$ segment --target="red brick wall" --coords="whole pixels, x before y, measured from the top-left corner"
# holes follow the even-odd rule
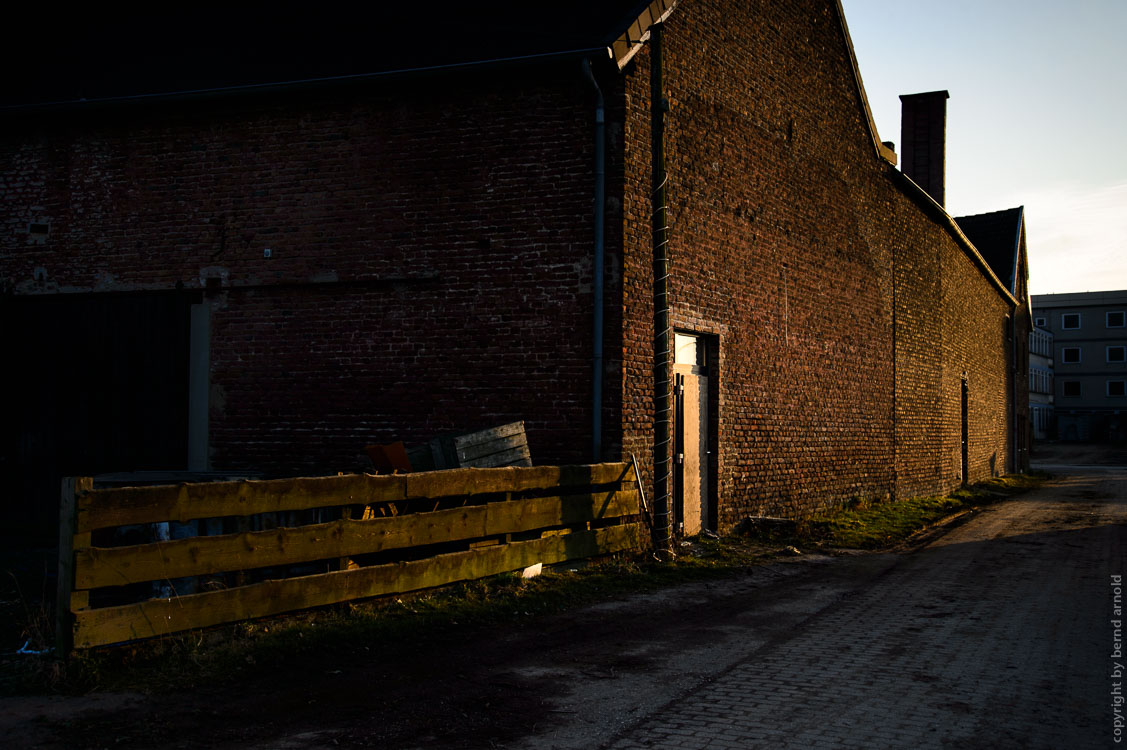
[[[751,3],[697,0],[680,5],[665,27],[667,128],[674,326],[719,337],[719,494],[721,527],[756,514],[797,514],[856,497],[883,497],[949,488],[958,482],[961,373],[968,370],[971,386],[971,478],[985,477],[1006,453],[1004,317],[1008,306],[941,225],[909,198],[873,153],[833,2]],[[624,445],[652,461],[652,271],[650,263],[649,49],[642,51],[625,71],[625,316]]]
[[[564,67],[413,80],[401,85],[119,107],[21,122],[22,136],[6,139],[0,163],[4,184],[4,250],[0,278],[16,293],[191,288],[219,283],[211,302],[211,441],[215,466],[294,470],[354,468],[365,444],[403,439],[410,444],[446,431],[465,431],[525,418],[533,455],[538,462],[574,462],[589,458],[590,400],[593,101],[577,62]],[[41,245],[25,232],[28,221],[50,221],[50,238]]]
[[[901,244],[896,267],[897,403],[896,433],[898,493],[908,495],[945,492],[961,483],[962,381],[965,373],[968,385],[969,478],[973,482],[1005,472],[1009,462],[1010,379],[1007,372],[1009,345],[1007,314],[1012,310],[968,255],[913,201],[904,196],[898,203],[896,219],[917,242]],[[931,234],[936,238],[923,245]]]

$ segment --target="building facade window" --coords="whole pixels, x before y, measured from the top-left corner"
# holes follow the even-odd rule
[[[1065,330],[1076,330],[1081,328],[1081,315],[1078,313],[1068,313],[1061,316],[1061,327]]]
[[[1062,384],[1062,391],[1063,397],[1070,398],[1077,398],[1081,397],[1082,393],[1081,383],[1078,381],[1064,381]]]
[[[1122,328],[1127,327],[1127,312],[1123,311],[1106,312],[1106,328]]]
[[[1052,425],[1053,411],[1051,407],[1039,406],[1035,406],[1031,408],[1031,416],[1035,432],[1043,436],[1047,435],[1051,431]]]
[[[1124,363],[1127,359],[1127,347],[1121,345],[1117,346],[1106,346],[1106,362],[1111,363]]]
[[[1029,345],[1031,353],[1046,357],[1051,357],[1052,345],[1052,335],[1042,330],[1032,330],[1029,335]]]
[[[1122,398],[1127,396],[1127,381],[1123,380],[1107,380],[1106,391],[1108,397],[1117,398]]]
[[[1048,394],[1052,393],[1052,386],[1053,380],[1051,371],[1041,368],[1031,367],[1029,373],[1030,391],[1036,393]]]
[[[1039,328],[1047,328],[1047,322],[1045,317],[1035,317],[1034,321],[1034,325]]]
[[[1080,347],[1063,347],[1061,350],[1061,362],[1067,364],[1076,364],[1081,362],[1081,351]]]

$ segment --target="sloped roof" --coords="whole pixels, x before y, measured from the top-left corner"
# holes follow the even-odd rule
[[[974,245],[995,274],[1005,285],[1012,294],[1016,294],[1016,283],[1020,253],[1023,218],[1023,206],[1000,211],[956,218],[955,221],[966,236]]]
[[[20,30],[23,39],[0,48],[3,67],[11,74],[0,92],[0,107],[112,99],[376,75],[394,71],[451,66],[517,58],[600,53],[611,47],[652,3],[647,0],[570,0],[560,3],[496,0],[482,3],[378,3],[362,11],[329,4],[294,3],[184,3],[135,6],[77,5],[62,11],[47,4],[28,4],[5,21],[10,31]]]

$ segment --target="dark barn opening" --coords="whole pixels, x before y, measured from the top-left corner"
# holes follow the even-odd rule
[[[3,495],[3,536],[22,545],[50,545],[56,543],[60,477],[122,471],[185,469],[187,462],[190,310],[199,293],[137,293],[133,294],[61,294],[3,299],[2,327],[10,386],[0,462],[8,486]]]

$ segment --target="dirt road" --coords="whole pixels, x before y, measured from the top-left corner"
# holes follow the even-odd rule
[[[103,696],[104,705],[76,712],[79,703],[38,708],[35,702],[0,701],[0,731],[21,745],[51,748],[157,747],[614,748],[1022,747],[1112,747],[1113,731],[1113,644],[1111,576],[1127,573],[1127,468],[1072,472],[1033,493],[986,508],[921,549],[908,552],[833,557],[806,555],[755,569],[727,581],[678,587],[492,631],[456,628],[409,652],[377,649],[378,655],[326,654],[284,665],[255,665],[249,676],[224,686],[169,697]]]

